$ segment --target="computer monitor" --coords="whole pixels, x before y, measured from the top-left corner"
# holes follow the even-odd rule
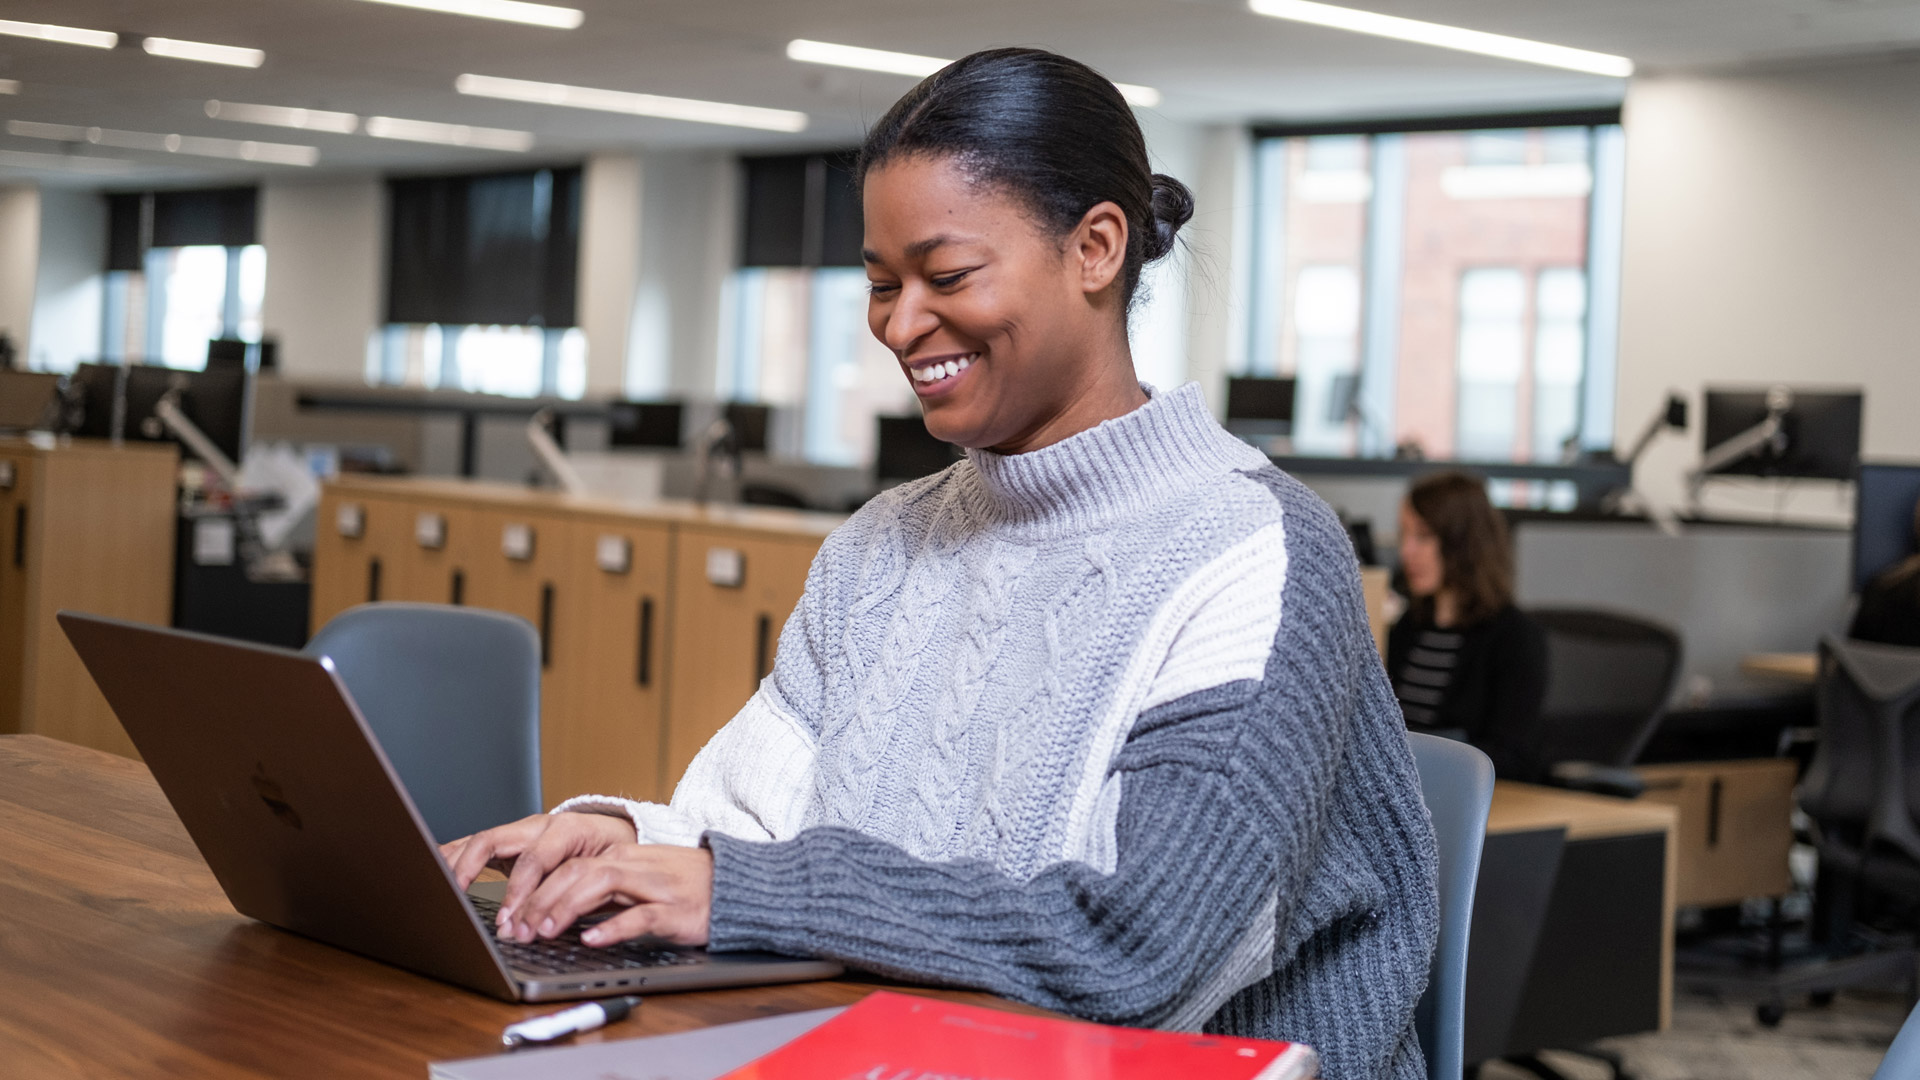
[[[60,375],[52,373],[0,370],[0,431],[25,431],[41,429],[57,422]]]
[[[1226,418],[1230,421],[1265,421],[1291,425],[1293,420],[1297,382],[1292,378],[1260,377],[1235,377],[1228,380]]]
[[[923,417],[917,414],[901,416],[877,416],[877,449],[875,462],[876,476],[881,481],[918,479],[941,471],[960,459],[962,455],[959,447],[936,438],[927,430]]]
[[[1880,573],[1916,553],[1916,504],[1920,504],[1920,464],[1861,463],[1858,474],[1853,552],[1853,588],[1858,593]]]
[[[212,372],[244,372],[248,365],[249,342],[238,339],[210,339],[208,345],[207,360],[205,370]]]
[[[154,412],[166,392],[178,386],[180,410],[229,458],[238,464],[245,449],[248,420],[249,377],[243,372],[191,372],[150,365],[128,366],[85,364],[73,376],[82,400],[82,418],[76,434],[101,438],[112,438],[115,395],[124,393],[125,407],[120,437],[138,441],[177,441]]]
[[[744,452],[766,452],[768,425],[771,411],[770,406],[736,402],[725,404],[724,415],[733,430],[737,450]]]
[[[635,401],[615,401],[609,408],[609,445],[619,447],[679,448],[683,441],[684,404],[676,401],[639,402]]]
[[[1781,420],[1782,446],[1767,445],[1714,471],[1718,474],[1851,480],[1859,463],[1863,395],[1858,392],[1805,392],[1791,389],[1790,403]],[[1765,422],[1770,414],[1768,398],[1773,388],[1739,389],[1709,387],[1705,393],[1703,452],[1712,450]]]

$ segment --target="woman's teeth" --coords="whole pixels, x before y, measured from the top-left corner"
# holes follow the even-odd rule
[[[913,380],[920,383],[929,383],[952,377],[967,369],[978,355],[969,354],[959,358],[910,369]]]

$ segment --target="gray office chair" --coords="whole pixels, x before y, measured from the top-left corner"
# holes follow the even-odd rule
[[[1534,758],[1547,770],[1548,782],[1565,787],[1629,797],[1640,795],[1644,787],[1630,769],[1663,717],[1681,670],[1682,646],[1679,635],[1662,625],[1629,615],[1587,609],[1540,609],[1527,612],[1546,631],[1548,650],[1547,688],[1533,745]]]
[[[1827,635],[1821,640],[1815,700],[1821,730],[1816,752],[1798,791],[1798,804],[1811,820],[1819,858],[1815,925],[1827,953],[1826,959],[1777,971],[1763,981],[1771,996],[1758,1009],[1762,1024],[1773,1025],[1783,1016],[1785,995],[1805,991],[1824,996],[1843,986],[1883,984],[1894,979],[1912,980],[1916,953],[1909,945],[1880,938],[1855,921],[1862,890],[1882,892],[1911,903],[1920,902],[1920,649],[1872,644]]]
[[[327,657],[352,696],[436,840],[443,842],[542,811],[539,745],[540,642],[534,627],[518,616],[465,607],[409,603],[372,603],[351,608],[332,619],[305,647],[306,654]]]
[[[1872,1080],[1912,1080],[1920,1075],[1920,1007],[1916,1007],[1903,1025],[1875,1073]]]
[[[1467,744],[1419,733],[1407,734],[1420,778],[1422,793],[1435,829],[1439,855],[1438,875],[1441,927],[1427,988],[1415,1010],[1416,1029],[1427,1064],[1429,1080],[1458,1080],[1462,1076],[1468,942],[1475,894],[1495,778],[1492,762],[1483,752]]]

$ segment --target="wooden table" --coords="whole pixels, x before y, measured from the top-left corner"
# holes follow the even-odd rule
[[[1754,653],[1743,657],[1740,667],[1743,672],[1750,675],[1778,679],[1786,682],[1811,685],[1816,681],[1818,670],[1818,655],[1812,652],[1798,653]]]
[[[508,1005],[248,920],[233,910],[147,770],[135,761],[33,735],[0,736],[0,1058],[0,1073],[10,1078],[95,1076],[290,1077],[425,1077],[428,1062],[495,1053],[505,1024],[555,1008]],[[852,980],[653,996],[629,1020],[582,1040],[635,1038],[762,1016],[852,1003],[881,984]],[[914,990],[946,999],[1039,1013],[980,993]]]
[[[1605,1037],[1666,1028],[1671,1008],[1678,810],[1668,806],[1503,781],[1496,783],[1475,900],[1468,969],[1466,1061],[1579,1046]]]

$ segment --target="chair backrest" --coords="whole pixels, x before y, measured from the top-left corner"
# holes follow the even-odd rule
[[[327,657],[348,689],[437,841],[443,842],[541,811],[539,708],[540,652],[538,634],[526,620],[512,615],[466,607],[404,603],[372,603],[350,609],[333,618],[305,647],[307,654]]]
[[[1546,631],[1548,658],[1547,686],[1533,752],[1544,767],[1568,760],[1615,766],[1632,765],[1664,715],[1681,671],[1682,644],[1678,635],[1668,627],[1633,616],[1587,609],[1538,609],[1527,612]]]
[[[1800,805],[1821,827],[1824,840],[1863,845],[1875,839],[1890,841],[1920,859],[1920,756],[1920,649],[1845,640],[1829,634],[1821,640],[1815,698],[1821,736],[1798,795]]]
[[[1874,1075],[1872,1080],[1912,1080],[1920,1075],[1920,1006],[1916,1006],[1901,1028]]]
[[[1475,892],[1494,784],[1493,763],[1483,752],[1467,744],[1419,733],[1409,733],[1408,738],[1419,774],[1423,797],[1433,824],[1438,846],[1438,877],[1441,923],[1437,950],[1430,971],[1428,987],[1416,1010],[1416,1025],[1431,1080],[1459,1080],[1462,1074],[1468,942]]]

